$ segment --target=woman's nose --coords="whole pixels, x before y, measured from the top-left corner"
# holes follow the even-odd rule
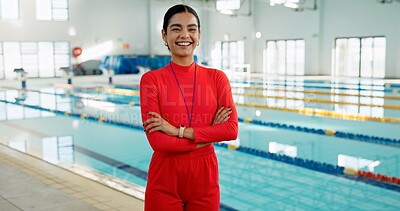
[[[181,32],[180,36],[184,38],[190,37],[189,36],[189,34],[187,29],[183,29]]]

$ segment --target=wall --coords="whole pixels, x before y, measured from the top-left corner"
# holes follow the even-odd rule
[[[213,8],[209,12],[209,20],[213,20],[208,23],[209,35],[208,40],[205,44],[210,51],[212,50],[216,41],[227,41],[224,36],[228,35],[230,41],[244,40],[245,50],[245,62],[252,64],[254,56],[253,54],[254,38],[254,32],[253,28],[254,20],[252,12],[253,9],[250,1],[245,1],[241,8],[238,12],[238,15],[230,16],[221,14]]]
[[[301,38],[306,40],[306,60],[305,67],[306,75],[331,75],[331,52],[335,37],[358,36],[371,36],[382,35],[387,38],[386,73],[386,78],[400,78],[400,1],[394,1],[390,4],[380,4],[375,0],[318,0],[318,7],[316,11],[306,9],[302,12],[297,12],[280,6],[270,7],[267,0],[244,0],[240,15],[232,17],[220,14],[215,10],[214,1],[186,0],[70,0],[70,21],[62,22],[37,21],[35,14],[35,0],[20,0],[21,10],[21,20],[16,21],[0,20],[0,41],[70,41],[72,46],[80,46],[87,49],[109,40],[114,42],[114,49],[108,54],[140,54],[163,55],[169,54],[161,38],[162,18],[167,9],[173,4],[185,2],[194,7],[198,12],[201,19],[201,40],[196,52],[200,59],[210,61],[209,57],[214,42],[224,40],[224,35],[229,34],[231,40],[245,39],[245,62],[251,64],[253,72],[262,72],[262,52],[268,39],[294,39]],[[68,29],[72,26],[76,28],[77,35],[73,37],[68,35]],[[129,43],[130,49],[119,48],[121,43]],[[258,31],[262,33],[262,38],[256,39],[254,34]],[[311,7],[312,0],[307,0],[307,7]]]
[[[320,39],[319,18],[320,14],[319,10],[310,10],[306,9],[302,12],[295,12],[294,10],[279,6],[272,7],[264,1],[255,1],[255,10],[254,14],[255,24],[255,31],[258,31],[262,33],[262,37],[256,40],[254,51],[254,55],[256,55],[254,66],[256,67],[257,72],[262,72],[263,57],[262,56],[263,50],[266,46],[266,40],[287,39],[304,39],[306,44],[305,55],[305,71],[306,75],[314,75],[319,74],[319,45]],[[314,5],[306,5],[308,8]]]
[[[20,0],[20,20],[0,20],[0,41],[47,41],[56,39],[57,40],[64,40],[68,39],[68,28],[70,24],[69,22],[55,22],[53,23],[41,21],[36,20],[35,6],[35,1]]]
[[[282,39],[304,39],[306,44],[305,61],[305,75],[331,75],[331,63],[333,43],[336,37],[375,36],[379,35],[387,37],[386,68],[386,78],[400,78],[400,1],[394,1],[390,4],[381,4],[374,0],[317,0],[317,11],[306,9],[301,12],[295,12],[294,10],[280,6],[271,7],[266,0],[252,0],[252,13],[251,17],[242,16],[236,17],[230,17],[217,14],[217,12],[211,12],[210,17],[213,21],[210,24],[210,30],[212,33],[210,37],[210,43],[223,39],[223,34],[229,33],[233,39],[239,39],[242,37],[247,37],[246,46],[246,55],[252,55],[247,57],[246,63],[251,63],[254,72],[262,72],[263,60],[262,53],[267,40]],[[314,4],[312,0],[306,1],[306,8],[312,8]],[[254,35],[258,30],[262,35],[261,39],[256,39]]]
[[[83,24],[85,28],[76,32],[82,34],[77,36],[82,43],[83,47],[88,47],[110,40],[114,41],[116,49],[111,54],[130,54],[134,53],[139,54],[149,54],[149,32],[147,29],[149,24],[148,17],[148,4],[146,0],[120,0],[116,1],[112,0],[73,0],[76,4],[84,4],[85,11],[81,11],[78,5],[71,8],[75,10],[80,10],[75,16],[72,16],[74,23],[78,25]],[[131,47],[128,49],[121,49],[120,46],[123,43],[128,43]]]
[[[334,44],[334,38],[339,37],[370,36],[386,36],[386,78],[400,78],[400,2],[393,1],[391,4],[380,4],[375,0],[336,0],[334,1],[323,1],[321,7],[322,12],[321,25],[321,70],[320,74],[330,75],[331,65],[331,51]]]
[[[85,49],[93,47],[109,40],[113,41],[115,48],[109,54],[130,54],[134,53],[141,54],[149,54],[149,48],[147,40],[149,36],[147,16],[147,0],[118,0],[118,4],[113,0],[70,0],[69,21],[36,21],[35,0],[20,0],[21,16],[20,20],[0,20],[0,41],[70,41],[72,47],[79,46]],[[70,27],[76,28],[76,36],[73,37],[69,36],[68,31]],[[130,49],[120,49],[120,43],[130,43]]]

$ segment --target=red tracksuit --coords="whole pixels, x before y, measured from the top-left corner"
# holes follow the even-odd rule
[[[145,197],[145,211],[174,210],[185,210],[189,211],[196,210],[219,210],[220,198],[218,179],[218,164],[212,143],[196,150],[196,143],[209,142],[217,142],[227,140],[235,140],[238,133],[238,119],[229,81],[224,73],[218,70],[202,67],[194,63],[190,67],[182,66],[172,63],[158,70],[148,72],[142,76],[140,84],[140,101],[142,118],[143,122],[152,116],[145,113],[152,111],[158,113],[167,121],[176,127],[183,125],[189,127],[188,111],[192,111],[192,99],[194,93],[194,103],[192,118],[192,127],[194,131],[194,140],[170,136],[162,132],[146,133],[149,143],[154,151],[149,168]],[[216,110],[222,106],[233,108],[229,120],[223,123],[212,125],[213,120]],[[186,100],[186,106],[181,92],[180,87]],[[194,75],[196,71],[196,82],[194,82]],[[194,83],[197,86],[193,94]]]

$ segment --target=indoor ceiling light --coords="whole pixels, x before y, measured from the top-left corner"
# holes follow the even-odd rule
[[[285,3],[284,6],[290,8],[294,9],[298,9],[299,8],[299,4],[295,3]]]
[[[312,7],[307,7],[306,4],[306,0],[270,0],[270,6],[281,5],[285,7],[287,7],[295,10],[296,11],[303,11],[304,9],[315,10],[317,9],[317,2],[318,1],[314,0]]]
[[[231,15],[235,14],[234,10],[220,10],[218,11],[222,14]]]
[[[216,7],[217,11],[218,11],[223,14],[232,15],[236,13],[234,12],[240,9],[240,0],[217,0],[216,3]]]
[[[273,6],[277,4],[279,5],[292,4],[299,4],[299,1],[301,0],[270,0],[270,5]]]

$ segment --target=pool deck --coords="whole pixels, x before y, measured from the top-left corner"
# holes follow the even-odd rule
[[[67,170],[34,157],[15,150],[1,144],[0,145],[0,210],[14,211],[15,210],[83,210],[87,211],[92,210],[128,210],[130,211],[143,210],[143,201],[100,183],[89,179]],[[42,79],[31,79],[27,81],[27,89],[39,89],[43,87],[48,87],[55,83],[66,83],[66,78],[46,78]],[[105,85],[108,79],[103,76],[81,76],[74,79],[73,84],[78,85],[86,85],[94,82],[100,85]],[[0,80],[1,84],[0,89],[6,89],[10,87],[18,89],[21,85],[19,81],[15,80]],[[138,75],[127,76],[125,75],[115,76],[116,80],[122,82],[131,81],[138,81]]]
[[[0,210],[14,211],[21,210],[83,210],[87,211],[96,210],[143,210],[143,201],[94,181],[88,179],[64,169],[20,152],[0,144]]]

